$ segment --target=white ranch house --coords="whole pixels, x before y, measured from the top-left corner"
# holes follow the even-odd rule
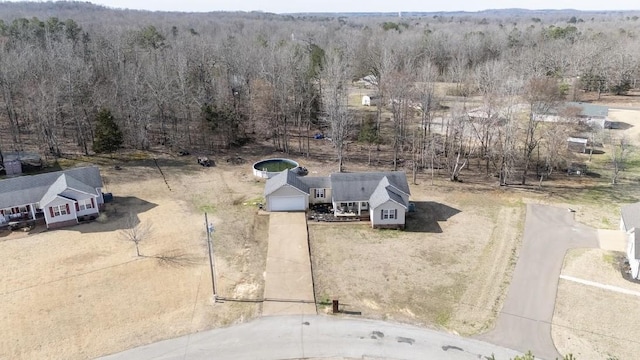
[[[640,279],[640,202],[623,206],[621,209],[621,216],[620,229],[626,233],[627,239],[627,249],[626,254],[630,265],[632,278],[636,279]]]
[[[405,173],[400,171],[392,172],[348,173],[335,173],[327,177],[299,177],[288,169],[267,180],[265,187],[266,211],[306,211],[310,204],[330,204],[335,217],[349,217],[368,218],[373,228],[405,228],[405,216],[408,210],[410,192]]]
[[[0,225],[9,225],[23,221],[29,221],[44,222],[49,229],[73,225],[84,219],[96,218],[104,204],[102,190],[103,184],[98,167],[90,166],[54,172],[10,178],[0,181]]]

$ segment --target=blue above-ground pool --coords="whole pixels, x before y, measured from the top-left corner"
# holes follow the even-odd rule
[[[287,169],[294,169],[300,166],[296,161],[290,159],[278,158],[273,158],[271,159],[265,159],[254,163],[253,168],[253,172],[256,177],[265,178],[270,178],[283,171]]]

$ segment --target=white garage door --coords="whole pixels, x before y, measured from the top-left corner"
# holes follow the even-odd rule
[[[306,207],[305,200],[304,196],[280,196],[276,197],[269,197],[269,211],[304,211]]]

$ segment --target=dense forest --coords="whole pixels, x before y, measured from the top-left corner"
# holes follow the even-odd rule
[[[212,150],[240,146],[251,141],[269,141],[276,150],[309,155],[308,139],[320,130],[331,138],[340,169],[345,143],[353,141],[388,151],[395,167],[411,163],[414,170],[443,167],[454,181],[470,157],[482,159],[487,175],[497,175],[502,183],[521,178],[525,182],[529,168],[552,170],[556,166],[558,141],[549,140],[562,131],[539,125],[532,116],[579,92],[623,94],[635,88],[640,77],[640,14],[625,12],[541,12],[515,11],[447,14],[412,14],[404,17],[258,13],[168,13],[110,9],[81,2],[0,3],[0,151],[32,149],[55,157],[68,153],[93,153],[99,112],[112,117],[123,137],[123,147],[141,149],[163,146],[169,149],[195,148]],[[349,91],[364,77],[379,106],[368,112],[354,111],[348,99]],[[471,124],[468,114],[471,99],[479,101],[485,115]],[[444,98],[435,88],[442,83],[450,84]],[[435,118],[447,118],[439,123],[438,130],[432,126]]]

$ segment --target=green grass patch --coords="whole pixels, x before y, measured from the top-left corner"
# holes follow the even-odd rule
[[[449,323],[451,319],[451,313],[450,309],[445,309],[447,310],[442,310],[437,313],[436,318],[436,322],[439,326],[444,327],[446,328]]]
[[[610,252],[603,254],[602,259],[603,257],[603,261],[613,266],[616,266],[617,264],[617,259],[616,255]]]
[[[248,206],[256,206],[259,204],[265,204],[265,198],[261,196],[256,197],[244,200],[243,205]]]
[[[210,203],[199,197],[195,196],[192,199],[192,203],[194,207],[198,213],[215,213],[216,211],[216,207],[214,204]]]

